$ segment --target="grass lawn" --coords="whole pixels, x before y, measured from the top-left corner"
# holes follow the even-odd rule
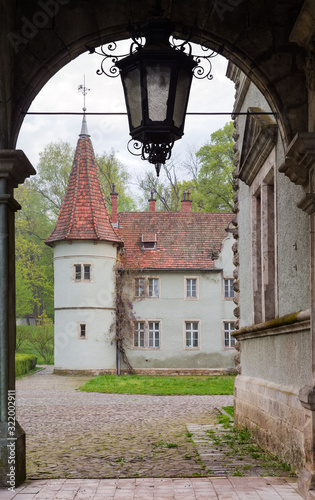
[[[36,355],[37,359],[37,363],[38,365],[47,364],[38,352],[26,341],[25,341],[22,347],[16,351],[17,353],[32,354]],[[53,365],[54,364],[54,360],[52,360],[49,364]]]
[[[234,417],[234,406],[225,406],[221,408],[224,410],[225,410],[225,412],[229,414],[233,419]]]
[[[93,378],[78,389],[87,392],[115,393],[136,394],[165,395],[233,395],[234,376],[173,376],[150,376],[128,375],[116,376],[118,375],[104,375]]]

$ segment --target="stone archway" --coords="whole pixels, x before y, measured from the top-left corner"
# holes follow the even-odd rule
[[[2,73],[0,119],[1,128],[0,145],[4,148],[14,148],[25,111],[43,86],[59,69],[86,50],[84,45],[97,46],[107,41],[128,38],[126,26],[130,20],[136,23],[141,22],[148,17],[148,2],[127,0],[118,3],[98,0],[91,2],[82,0],[74,6],[70,0],[41,0],[36,3],[18,1],[16,5],[11,4],[2,10],[1,18],[4,27],[1,34]],[[289,41],[289,37],[302,4],[302,0],[295,0],[285,4],[269,0],[263,4],[257,1],[249,3],[245,0],[216,0],[209,2],[203,0],[178,2],[169,0],[163,3],[164,14],[175,23],[177,32],[181,34],[184,26],[196,25],[193,41],[203,41],[237,65],[255,84],[265,96],[274,112],[279,113],[279,121],[283,139],[287,146],[296,131],[307,129],[307,93],[303,66],[305,57],[305,51]]]
[[[124,0],[120,2],[96,0],[40,0],[36,2],[2,2],[0,6],[0,174],[0,282],[0,336],[1,354],[0,429],[3,437],[0,447],[4,447],[7,425],[7,389],[14,389],[14,255],[13,248],[14,222],[14,211],[19,208],[13,198],[13,188],[35,172],[24,155],[14,149],[24,116],[34,98],[45,84],[57,71],[86,50],[84,45],[97,46],[105,42],[129,37],[126,27],[130,20],[136,23],[147,20],[150,3],[143,0]],[[238,66],[253,82],[265,96],[273,112],[277,113],[280,133],[286,149],[297,132],[313,133],[314,128],[314,57],[311,44],[314,28],[311,0],[305,0],[302,12],[303,0],[292,0],[286,3],[279,0],[254,1],[244,0],[162,0],[163,14],[175,23],[177,35],[183,33],[185,26],[196,25],[192,41],[202,42],[223,55]],[[23,461],[26,455],[22,436],[17,447],[17,461],[21,464],[16,480],[22,482],[25,472]],[[2,463],[0,479],[6,477],[6,468]],[[304,67],[307,55],[306,75]]]

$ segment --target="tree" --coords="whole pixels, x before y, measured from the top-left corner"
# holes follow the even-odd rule
[[[233,122],[229,122],[222,128],[211,134],[211,141],[207,144],[200,148],[196,155],[200,163],[200,167],[198,175],[198,188],[192,195],[192,200],[198,207],[199,211],[216,212],[232,211],[233,205],[232,173],[234,169],[233,160],[234,153],[233,148],[234,142],[232,137],[234,129]]]
[[[118,211],[131,211],[136,210],[137,207],[135,202],[130,195],[129,192],[128,186],[130,182],[130,175],[127,171],[125,166],[115,157],[115,153],[113,150],[109,153],[105,152],[101,155],[96,155],[96,159],[99,171],[100,179],[104,194],[107,208],[111,211],[111,198],[110,194],[112,191],[113,184],[115,184],[117,193],[119,194],[118,199]]]
[[[35,181],[36,186],[38,191],[46,202],[47,210],[55,221],[58,215],[65,195],[72,166],[75,151],[69,144],[60,140],[54,143],[49,143],[39,155],[40,160],[37,167],[38,175]]]
[[[36,185],[33,180],[28,180],[16,190],[15,196],[22,206],[22,210],[17,213],[16,222],[16,312],[18,317],[22,317],[26,314],[31,313],[37,317],[46,309],[51,317],[53,317],[53,269],[52,252],[43,243],[52,230],[53,224],[47,215],[45,206],[42,196],[38,193]]]
[[[234,142],[232,136],[234,130],[233,122],[229,122],[221,129],[211,134],[211,140],[196,152],[190,149],[183,161],[173,157],[172,161],[166,163],[163,167],[161,178],[157,178],[152,171],[147,172],[138,179],[138,186],[143,194],[143,208],[147,209],[148,205],[147,200],[152,191],[157,200],[156,209],[168,211],[180,211],[184,191],[191,190],[192,211],[213,212],[227,212],[232,210],[233,205],[232,173],[234,168],[233,161],[233,146]],[[187,179],[183,179],[185,171]]]
[[[157,201],[156,206],[156,211],[167,211],[169,212],[180,211],[181,206],[180,205],[183,193],[182,183],[179,179],[180,172],[183,168],[177,159],[173,158],[172,160],[164,165],[159,178],[158,179],[153,171],[145,171],[147,172],[136,180],[143,197],[142,206],[144,210],[148,210],[148,200],[152,193]]]

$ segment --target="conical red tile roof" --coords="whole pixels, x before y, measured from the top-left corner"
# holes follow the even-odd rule
[[[87,131],[85,119],[83,119],[82,130],[78,142],[67,189],[54,230],[44,243],[52,247],[55,242],[67,240],[91,240],[115,242],[122,244],[122,241],[116,233],[111,223],[100,182],[98,170],[92,143]]]

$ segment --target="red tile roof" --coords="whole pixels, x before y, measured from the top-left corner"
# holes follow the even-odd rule
[[[91,140],[87,133],[87,129],[82,127],[82,131],[79,138],[70,176],[67,190],[57,221],[56,225],[52,233],[45,242],[47,245],[52,246],[56,241],[73,240],[92,240],[122,243],[111,224],[99,178],[98,170]]]
[[[200,213],[140,212],[123,212],[118,214],[119,226],[118,233],[124,241],[124,249],[122,255],[122,261],[123,265],[132,269],[140,269],[177,270],[181,269],[200,270],[214,269],[214,254],[218,254],[221,248],[222,242],[227,236],[226,229],[233,218],[235,214],[227,213]],[[156,235],[157,242],[155,250],[143,249],[142,235]]]

